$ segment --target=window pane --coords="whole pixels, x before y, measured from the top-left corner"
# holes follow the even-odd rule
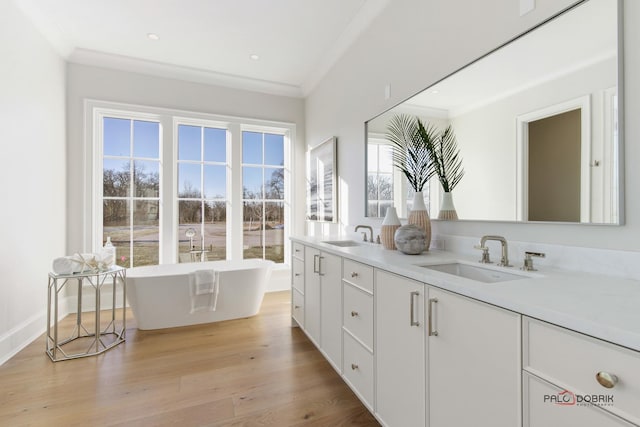
[[[201,127],[184,125],[178,125],[178,160],[201,160]]]
[[[374,217],[378,216],[378,202],[369,200],[367,206],[367,215],[370,216]]]
[[[224,199],[226,196],[226,166],[214,165],[204,165],[204,197],[209,199],[214,198]]]
[[[155,122],[141,121],[135,120],[133,126],[134,126],[133,145],[133,153],[134,157],[152,158],[157,159],[159,158],[159,123]]]
[[[159,201],[134,201],[133,224],[133,266],[155,265],[159,263]]]
[[[134,160],[134,197],[159,197],[159,161],[150,161]]]
[[[392,154],[393,152],[391,146],[387,145],[379,145],[379,171],[386,173],[392,173],[393,167],[393,161]]]
[[[262,198],[262,189],[263,185],[262,177],[263,169],[258,167],[243,167],[243,198],[247,199],[258,198]]]
[[[214,202],[205,202],[205,222],[204,226],[205,234],[205,248],[210,251],[207,254],[207,260],[221,260],[226,259],[226,202],[222,201],[216,201]]]
[[[261,202],[243,202],[243,252],[244,258],[263,258],[263,241],[264,237],[263,232],[263,206]]]
[[[284,165],[284,135],[264,134],[265,141],[264,144],[264,163],[268,165],[276,165],[280,166]]]
[[[380,174],[378,177],[378,198],[381,200],[393,200],[393,191],[392,176],[385,174]]]
[[[111,241],[116,248],[116,264],[125,267],[129,267],[130,247],[130,221],[129,200],[103,200],[103,241],[106,241],[107,237],[111,237]]]
[[[368,144],[367,149],[367,170],[370,172],[376,172],[378,169],[378,144]]]
[[[243,142],[243,163],[252,164],[262,164],[262,158],[263,160],[262,151],[262,133],[250,132],[243,131]]]
[[[113,156],[130,156],[130,132],[131,120],[111,118],[106,117],[103,121],[104,130],[103,141],[103,149],[104,155]]]
[[[204,160],[212,162],[226,162],[226,129],[210,128],[204,127]]]
[[[265,199],[284,199],[284,168],[264,168],[265,184]]]
[[[201,171],[201,164],[178,163],[178,196],[181,198],[201,198],[201,179],[200,175]]]
[[[378,186],[378,182],[377,175],[374,173],[369,173],[367,179],[367,199],[370,200],[374,200],[378,199],[378,192],[377,194]]]
[[[103,197],[126,197],[129,195],[130,187],[130,161],[127,159],[113,159],[105,158],[103,161]]]
[[[267,259],[280,263],[284,262],[284,202],[266,202],[264,210],[265,224],[265,259]]]

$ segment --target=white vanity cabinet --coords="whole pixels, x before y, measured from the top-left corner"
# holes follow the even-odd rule
[[[376,367],[376,416],[388,427],[400,426],[404,427],[425,426],[426,406],[426,352],[425,343],[426,339],[424,315],[425,284],[380,270],[375,270],[375,296],[376,324],[375,341]]]
[[[521,316],[516,313],[433,287],[429,287],[427,300],[428,370],[429,398],[428,425],[434,427],[486,425],[493,427],[512,427],[521,425]]]
[[[325,355],[338,371],[340,371],[342,351],[342,323],[341,318],[342,314],[341,295],[342,263],[341,257],[307,246],[304,249],[305,258],[304,263],[304,330],[314,343]]]
[[[305,273],[304,260],[304,246],[297,242],[293,242],[292,247],[292,271],[291,308],[292,318],[300,327],[304,328],[304,277]]]
[[[640,425],[640,353],[540,321],[525,317],[523,323],[523,341],[524,427],[533,427],[549,425],[614,426]],[[595,400],[598,405],[590,404]]]
[[[347,259],[343,259],[342,296],[343,313],[342,314],[344,354],[343,365],[344,379],[370,410],[374,411],[374,335],[374,298],[373,267]]]

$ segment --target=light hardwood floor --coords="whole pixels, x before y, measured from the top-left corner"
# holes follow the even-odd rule
[[[45,354],[44,335],[0,367],[0,426],[161,426],[165,425],[196,426],[294,426],[303,425],[326,426],[379,426],[377,422],[299,328],[290,328],[290,296],[288,292],[266,293],[260,314],[254,317],[210,324],[153,331],[138,331],[132,314],[127,314],[127,341],[101,355],[53,363]],[[72,324],[75,317],[71,316],[64,320]]]

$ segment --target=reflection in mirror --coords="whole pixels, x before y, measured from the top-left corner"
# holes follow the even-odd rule
[[[366,123],[367,147],[367,217],[383,217],[388,206],[395,206],[400,216],[408,217],[408,188],[402,176],[391,165],[386,133],[389,120],[396,114],[412,114],[440,129],[452,125],[463,159],[464,177],[452,195],[459,218],[471,220],[570,222],[621,224],[621,143],[618,133],[619,104],[618,79],[621,62],[618,45],[618,0],[586,0],[426,89],[422,92]],[[442,189],[433,177],[425,194],[431,218],[437,217]]]

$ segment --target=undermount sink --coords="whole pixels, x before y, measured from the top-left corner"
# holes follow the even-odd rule
[[[455,262],[451,262],[447,263],[428,265],[419,265],[422,267],[461,277],[486,283],[492,283],[515,280],[529,278],[529,276],[507,272],[466,264]]]
[[[358,246],[361,244],[357,242],[352,240],[337,240],[335,241],[325,241],[321,242],[324,243],[340,247],[349,247]]]

